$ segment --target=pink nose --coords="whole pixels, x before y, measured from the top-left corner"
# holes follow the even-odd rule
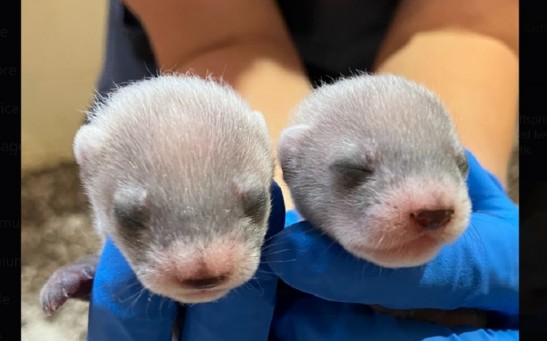
[[[411,214],[411,218],[420,226],[428,230],[433,230],[438,229],[446,225],[451,219],[454,211],[450,209],[444,210],[421,210]]]
[[[209,289],[217,286],[225,282],[229,277],[225,274],[217,276],[199,276],[182,280],[181,283],[186,287],[197,289]]]

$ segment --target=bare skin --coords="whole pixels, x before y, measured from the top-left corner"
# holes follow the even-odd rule
[[[454,120],[464,145],[474,153],[485,167],[493,172],[505,185],[508,165],[516,124],[518,65],[518,1],[497,1],[445,1],[403,0],[377,59],[374,71],[398,74],[426,85],[436,92],[446,105]],[[142,22],[149,36],[160,69],[185,73],[190,70],[199,75],[211,74],[222,77],[230,84],[257,110],[261,111],[265,116],[273,143],[277,144],[281,132],[286,125],[292,108],[310,92],[311,88],[293,44],[274,1],[229,0],[221,3],[203,0],[178,1],[166,0],[159,6],[153,2],[144,0],[125,0],[126,4]],[[278,167],[276,178],[283,191],[287,209],[294,208]]]

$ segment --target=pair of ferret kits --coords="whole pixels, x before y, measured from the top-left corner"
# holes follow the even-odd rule
[[[111,237],[143,285],[153,292],[183,303],[211,302],[220,298],[251,279],[258,268],[271,208],[269,188],[273,180],[275,161],[266,123],[261,114],[255,111],[229,86],[215,80],[186,75],[164,75],[121,86],[98,102],[89,113],[89,122],[80,128],[74,139],[74,154],[80,169],[80,176],[92,210],[95,228],[103,238]],[[318,87],[297,107],[291,124],[282,134],[276,153],[297,211],[314,226],[323,230],[353,255],[381,266],[395,268],[421,265],[434,258],[442,246],[457,239],[466,228],[470,217],[470,202],[465,181],[468,170],[464,149],[457,136],[451,118],[437,97],[422,86],[394,75],[358,75]],[[95,256],[57,270],[42,289],[40,300],[45,313],[52,314],[69,298],[87,298],[99,257]]]

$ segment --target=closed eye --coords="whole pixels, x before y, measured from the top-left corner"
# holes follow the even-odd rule
[[[367,173],[371,173],[373,172],[371,168],[364,165],[361,165],[353,162],[343,161],[338,161],[331,164],[330,169],[336,171],[347,171],[345,170],[360,172]]]
[[[121,227],[132,230],[135,229],[140,229],[145,227],[146,218],[146,214],[142,208],[129,206],[124,206],[114,202],[114,214],[116,219]]]
[[[338,161],[330,164],[330,169],[335,175],[338,181],[342,182],[346,187],[352,187],[357,185],[367,180],[373,173],[372,168],[352,162],[344,161]]]

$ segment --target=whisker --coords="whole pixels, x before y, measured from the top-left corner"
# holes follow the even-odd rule
[[[275,275],[276,275],[273,271],[269,271],[262,269],[259,268],[256,273],[259,274]]]
[[[281,249],[283,250],[272,251],[274,252],[263,253],[264,256],[269,256],[277,254],[284,252],[290,251],[293,249]]]
[[[293,262],[297,260],[296,258],[294,259],[287,260],[271,261],[267,261],[263,263],[265,264],[269,264],[280,263],[284,263]]]
[[[277,247],[284,244],[292,244],[288,241],[284,241],[286,242],[279,242],[274,244],[270,244],[267,246],[262,248],[261,251],[263,252],[275,247]]]

